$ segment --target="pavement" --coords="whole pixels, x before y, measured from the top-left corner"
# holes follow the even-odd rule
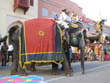
[[[86,61],[85,64],[85,73],[83,76],[81,73],[81,67],[80,62],[72,63],[72,67],[74,72],[73,71],[73,76],[69,77],[66,77],[64,76],[64,72],[60,70],[61,66],[60,64],[59,69],[60,74],[58,75],[52,75],[51,72],[51,65],[49,65],[37,67],[37,71],[34,72],[28,71],[29,74],[32,75],[42,76],[43,77],[45,82],[48,83],[62,83],[60,82],[65,83],[109,83],[110,81],[110,61],[106,61],[102,62],[98,61]],[[4,67],[0,66],[0,76],[5,76],[10,75],[10,71],[11,67],[10,64],[6,64],[8,65]]]

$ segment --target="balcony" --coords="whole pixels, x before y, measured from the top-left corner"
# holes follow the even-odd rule
[[[22,8],[24,10],[24,14],[28,11],[30,4],[30,0],[14,0],[14,10],[13,11],[15,12],[17,8]]]

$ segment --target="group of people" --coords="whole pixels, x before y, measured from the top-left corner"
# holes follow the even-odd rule
[[[69,28],[70,24],[72,24],[76,25],[74,24],[75,22],[80,20],[78,17],[78,16],[74,10],[72,13],[67,9],[63,9],[59,17],[58,16],[57,14],[55,18],[57,22],[61,27],[61,28],[65,29]],[[70,14],[71,14],[71,15],[70,16]]]
[[[70,52],[70,62],[76,62],[80,60],[80,50],[78,50],[78,47],[71,46],[69,50]]]
[[[12,62],[13,60],[13,52],[14,48],[12,44],[8,44],[8,46],[6,41],[5,40],[1,46],[0,54],[1,56],[2,62],[1,66],[6,66],[7,62]]]
[[[75,11],[71,12],[67,9],[63,9],[59,17],[56,13],[55,20],[56,20],[59,25],[60,23],[61,28],[65,29],[69,28],[70,23],[71,24],[75,27],[77,25],[73,24],[78,21],[83,22],[84,22],[88,23],[88,19],[86,18],[84,17],[86,16],[80,17],[79,17]]]
[[[109,54],[107,49],[108,49],[109,46],[110,48],[110,45],[105,42],[105,43],[96,42],[96,41],[93,43],[88,43],[86,46],[86,51],[85,49],[86,55],[86,60],[92,61],[97,60],[101,61],[110,60],[110,54]],[[107,59],[107,57],[108,57],[108,58]]]
[[[94,43],[92,43],[88,40],[86,41],[85,54],[85,61],[110,61],[110,43],[105,43],[107,42],[101,43],[98,41],[94,41]],[[70,51],[69,49],[70,53],[70,58],[71,62],[75,62],[80,60],[80,50],[77,49],[79,48],[71,46]]]

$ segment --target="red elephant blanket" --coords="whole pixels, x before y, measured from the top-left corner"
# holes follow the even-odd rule
[[[39,62],[37,63],[46,62],[51,62],[58,63],[62,61],[62,42],[61,31],[60,27],[56,24],[54,20],[50,19],[34,19],[26,21],[25,20],[24,24],[21,29],[21,32],[19,40],[19,61],[21,65],[25,67],[24,63],[25,64],[32,62]]]

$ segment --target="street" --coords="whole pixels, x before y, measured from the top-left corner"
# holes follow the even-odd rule
[[[52,75],[51,72],[51,65],[45,66],[37,67],[37,71],[36,72],[32,72],[28,71],[29,74],[32,75],[36,75],[41,76],[43,77],[45,82],[48,83],[62,83],[60,82],[65,83],[106,83],[110,81],[110,61],[108,61],[103,62],[97,61],[87,62],[89,61],[85,62],[85,73],[83,76],[81,73],[81,69],[80,64],[79,62],[73,63],[72,62],[72,66],[74,73],[73,71],[73,76],[69,77],[66,77],[62,75],[65,73],[60,70],[61,66],[61,65],[59,66],[60,74],[61,75]],[[3,76],[10,75],[10,68],[9,66],[3,67],[0,66],[0,76]]]

